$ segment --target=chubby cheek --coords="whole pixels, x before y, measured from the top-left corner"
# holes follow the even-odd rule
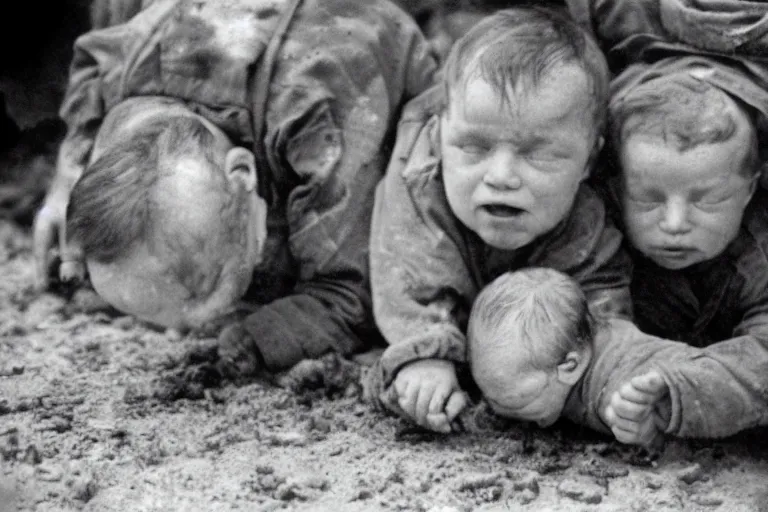
[[[472,194],[472,186],[464,179],[458,178],[445,178],[445,192],[448,199],[456,206],[467,208],[468,209]]]
[[[630,242],[635,246],[642,245],[648,238],[652,236],[658,223],[658,220],[653,212],[641,212],[629,206],[623,206],[623,219],[625,227],[625,233]]]
[[[699,238],[708,242],[709,250],[714,256],[725,250],[729,243],[735,239],[738,234],[741,223],[739,218],[731,218],[726,220],[716,221],[712,221],[709,225],[701,226],[702,231],[708,231]]]
[[[450,206],[453,211],[462,221],[467,222],[472,215],[473,207],[474,203],[473,196],[479,180],[473,180],[471,176],[444,175],[445,192]]]
[[[542,174],[530,180],[525,184],[534,199],[534,204],[539,205],[548,216],[553,219],[558,218],[556,223],[565,218],[572,208],[578,192],[581,181],[573,179],[573,177],[556,181],[550,181],[546,175]]]

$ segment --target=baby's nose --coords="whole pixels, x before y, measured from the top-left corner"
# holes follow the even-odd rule
[[[485,184],[493,188],[501,190],[512,190],[520,188],[522,184],[518,168],[520,164],[519,158],[511,151],[497,151],[489,161],[489,167],[484,177]]]
[[[668,233],[673,234],[683,233],[690,230],[691,226],[688,217],[688,204],[682,201],[671,201],[665,206],[663,216],[661,220],[660,226],[662,230]]]

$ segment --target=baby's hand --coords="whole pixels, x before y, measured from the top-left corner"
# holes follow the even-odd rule
[[[669,391],[667,384],[657,371],[652,371],[633,378],[614,393],[608,406],[605,411],[605,419],[615,436],[620,442],[657,448],[663,441],[663,435],[667,421],[659,411],[664,408],[664,403]]]
[[[397,393],[398,397],[398,403],[403,412],[421,426],[438,432],[447,433],[451,432],[451,423],[468,403],[468,398],[459,386],[454,363],[443,360],[428,359],[413,362],[404,367],[398,372],[392,385]]]
[[[266,368],[260,351],[250,334],[241,322],[236,322],[222,329],[218,337],[218,356],[217,367],[224,376],[232,380],[256,376]]]
[[[55,248],[57,244],[63,247],[65,239],[66,212],[68,197],[61,194],[49,193],[42,208],[36,214],[33,225],[33,248],[35,263],[35,284],[38,289],[43,290],[49,287],[51,274],[55,274],[59,271],[55,267]]]

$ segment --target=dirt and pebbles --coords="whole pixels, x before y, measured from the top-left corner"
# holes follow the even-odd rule
[[[336,358],[306,363],[290,373],[237,384],[184,378],[185,353],[206,340],[155,330],[108,309],[92,294],[82,290],[70,296],[36,292],[32,287],[31,239],[27,231],[5,220],[0,226],[0,511],[227,511],[231,510],[424,511],[768,511],[768,439],[764,430],[723,441],[669,443],[661,453],[646,453],[565,424],[544,431],[495,419],[480,405],[464,418],[466,432],[449,436],[430,434],[370,408],[361,401],[358,377],[366,369],[353,362]]]
[[[368,407],[361,401],[358,377],[365,369],[353,362],[331,358],[305,364],[286,375],[237,384],[184,378],[185,353],[202,342],[198,337],[157,331],[108,309],[88,292],[54,294],[33,290],[30,232],[9,220],[0,220],[0,510],[68,512],[287,510],[310,511],[745,511],[768,512],[768,438],[765,430],[718,442],[670,442],[661,453],[648,454],[565,424],[543,431],[497,420],[480,405],[463,418],[466,432],[449,436],[430,434]],[[45,137],[28,131],[31,140],[58,141],[58,127],[39,123],[56,111],[68,60],[65,54],[75,29],[61,36],[41,39],[41,59],[26,51],[25,66],[5,67],[0,87],[20,128],[45,132]],[[51,175],[53,148],[32,146],[27,157],[18,153],[0,163],[0,216],[29,222],[32,205],[39,200]]]

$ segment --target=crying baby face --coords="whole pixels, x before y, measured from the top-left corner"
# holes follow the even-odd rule
[[[449,104],[441,118],[440,129],[443,176],[447,198],[454,214],[489,245],[502,250],[512,250],[524,247],[540,236],[550,231],[568,215],[581,182],[588,176],[590,160],[596,146],[591,110],[590,87],[585,72],[575,65],[563,64],[554,68],[534,85],[520,84],[513,86],[503,95],[480,76],[466,79],[463,93],[451,94]]]

